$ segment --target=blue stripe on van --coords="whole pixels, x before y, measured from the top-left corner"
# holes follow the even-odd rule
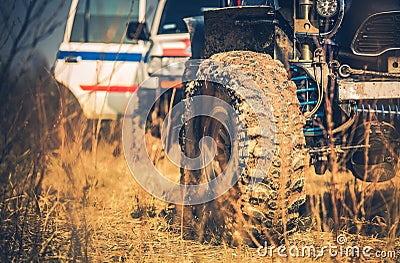
[[[61,49],[58,53],[57,59],[74,58],[81,57],[82,60],[93,60],[114,61],[122,61],[137,62],[141,61],[142,57],[142,55],[141,54],[133,53],[125,53],[103,52],[91,52],[69,51],[61,51]]]

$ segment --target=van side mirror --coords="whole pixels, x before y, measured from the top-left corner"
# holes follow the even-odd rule
[[[130,21],[128,25],[126,36],[129,40],[139,40],[148,41],[150,37],[150,34],[147,27],[146,22],[142,23],[135,21]]]

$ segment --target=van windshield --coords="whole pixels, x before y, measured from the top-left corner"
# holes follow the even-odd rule
[[[222,7],[222,1],[220,0],[167,0],[163,12],[159,29],[157,34],[166,34],[187,33],[188,31],[186,26],[183,20],[183,18],[194,16],[198,16],[203,15],[203,12],[208,9]]]
[[[139,0],[81,0],[78,4],[70,41],[75,42],[109,43],[121,43],[121,39],[123,43],[129,42],[125,37],[125,32],[126,26],[129,21],[138,21],[139,4]]]

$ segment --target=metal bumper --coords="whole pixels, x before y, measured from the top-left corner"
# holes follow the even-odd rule
[[[389,99],[400,99],[400,81],[379,81],[357,82],[344,80],[340,80],[338,83],[338,93],[340,101],[351,101],[366,100]]]

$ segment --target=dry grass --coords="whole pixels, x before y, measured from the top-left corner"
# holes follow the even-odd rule
[[[276,256],[273,259],[269,257],[260,257],[257,253],[257,249],[244,246],[234,249],[223,245],[219,246],[204,245],[194,241],[181,240],[179,228],[172,228],[162,216],[154,216],[153,211],[159,212],[162,208],[166,208],[166,204],[154,199],[137,185],[127,168],[123,156],[113,157],[113,145],[101,141],[98,148],[97,167],[93,165],[93,153],[87,151],[77,155],[77,161],[72,170],[74,181],[70,179],[63,169],[58,158],[49,159],[48,173],[43,182],[44,193],[39,200],[40,205],[53,222],[55,231],[48,241],[48,255],[43,255],[45,259],[58,259],[100,262],[174,262],[178,261],[187,262],[212,262],[216,261],[231,262],[241,262],[245,261],[254,262],[262,261],[279,262],[285,260]],[[344,223],[338,233],[345,233],[350,243],[362,247],[369,245],[375,249],[385,251],[399,249],[399,240],[388,237],[385,233],[377,232],[373,236],[360,233],[351,233]],[[322,246],[330,243],[335,244],[335,234],[333,230],[326,226],[324,232],[317,229],[321,227],[317,221],[323,219],[316,216],[315,225],[291,237],[289,242],[293,245],[297,244],[300,248],[306,245]],[[328,178],[313,175],[308,177],[308,192],[318,196],[327,192]],[[326,256],[312,261],[318,262],[326,262],[332,258]],[[342,257],[337,257],[338,262],[350,262],[352,258]],[[310,262],[310,258],[298,258],[298,262]],[[342,175],[344,180],[353,180],[350,176]],[[340,182],[340,189],[344,189],[345,182]],[[77,254],[74,258],[70,253],[71,249]],[[140,218],[135,218],[137,213],[141,213]]]
[[[179,227],[171,227],[162,216],[154,215],[154,211],[158,212],[167,207],[165,203],[155,199],[140,188],[128,170],[123,156],[113,157],[113,146],[106,142],[100,142],[98,149],[97,166],[93,165],[93,153],[86,151],[76,156],[77,160],[72,170],[73,180],[65,172],[58,158],[54,158],[49,161],[48,173],[43,183],[46,194],[39,201],[44,206],[53,196],[53,206],[58,205],[53,209],[59,212],[53,219],[60,224],[58,228],[63,230],[58,234],[78,246],[82,255],[79,259],[97,262],[172,262],[178,260],[184,262],[209,262],[216,261],[233,262],[252,261],[257,262],[261,260],[274,262],[284,260],[275,255],[274,259],[267,257],[260,257],[257,253],[257,249],[244,246],[234,249],[223,245],[219,246],[204,245],[194,241],[181,240]],[[313,213],[313,224],[290,238],[291,245],[297,244],[300,248],[306,245],[324,246],[330,243],[335,244],[335,232],[328,211],[318,210],[318,204],[310,208]],[[358,232],[346,228],[357,224],[347,222],[352,219],[343,214],[336,233],[345,233],[351,245],[363,247],[368,245],[378,250],[398,249],[400,241],[381,232],[387,228],[380,228],[372,235],[366,235],[360,227]],[[329,174],[324,177],[317,176],[309,172],[307,187],[307,191],[311,196],[322,198],[329,190],[330,184]],[[343,196],[346,189],[345,185],[353,183],[353,178],[347,174],[340,174],[337,187],[339,192],[343,191]],[[316,262],[325,262],[332,259],[326,256],[318,259],[312,259]],[[352,261],[346,257],[338,257],[339,262]],[[299,258],[298,262],[310,262],[309,258]],[[372,222],[364,221],[370,228]],[[62,251],[60,247],[53,251]],[[325,215],[328,219],[323,223]],[[318,217],[315,213],[322,214]]]
[[[319,258],[280,258],[275,250],[274,257],[260,257],[256,249],[244,245],[234,248],[223,245],[215,246],[182,239],[178,220],[172,226],[162,212],[168,205],[154,198],[138,186],[128,169],[123,154],[118,155],[116,149],[120,128],[116,122],[103,124],[100,138],[94,138],[91,132],[91,123],[78,118],[75,125],[71,125],[68,111],[64,111],[62,118],[45,126],[25,131],[32,139],[20,143],[15,139],[12,144],[14,151],[10,151],[1,164],[0,234],[1,244],[1,261],[32,262],[52,261],[57,262],[209,262],[280,262],[284,261],[311,262],[397,262],[393,260],[341,257],[332,258],[327,254]],[[376,250],[389,251],[394,250],[400,257],[399,224],[399,202],[398,197],[399,179],[383,184],[364,184],[354,180],[349,174],[339,173],[316,176],[311,169],[307,173],[307,193],[309,197],[302,230],[289,238],[289,244],[301,247],[313,245],[318,248],[335,243],[336,235],[345,234],[350,245],[362,247],[370,246]],[[179,171],[164,160],[158,164],[160,170],[169,172],[169,178],[179,178]],[[376,200],[376,196],[383,196],[387,203],[379,203],[378,207],[374,206]],[[45,131],[46,136],[37,136],[38,131]],[[96,151],[91,151],[93,143],[97,145]],[[46,107],[42,107],[41,120]],[[336,209],[338,218],[331,212]],[[34,111],[28,117],[40,113]],[[61,139],[58,144],[54,136]],[[55,140],[50,147],[47,143]],[[39,86],[36,92],[42,92]]]

